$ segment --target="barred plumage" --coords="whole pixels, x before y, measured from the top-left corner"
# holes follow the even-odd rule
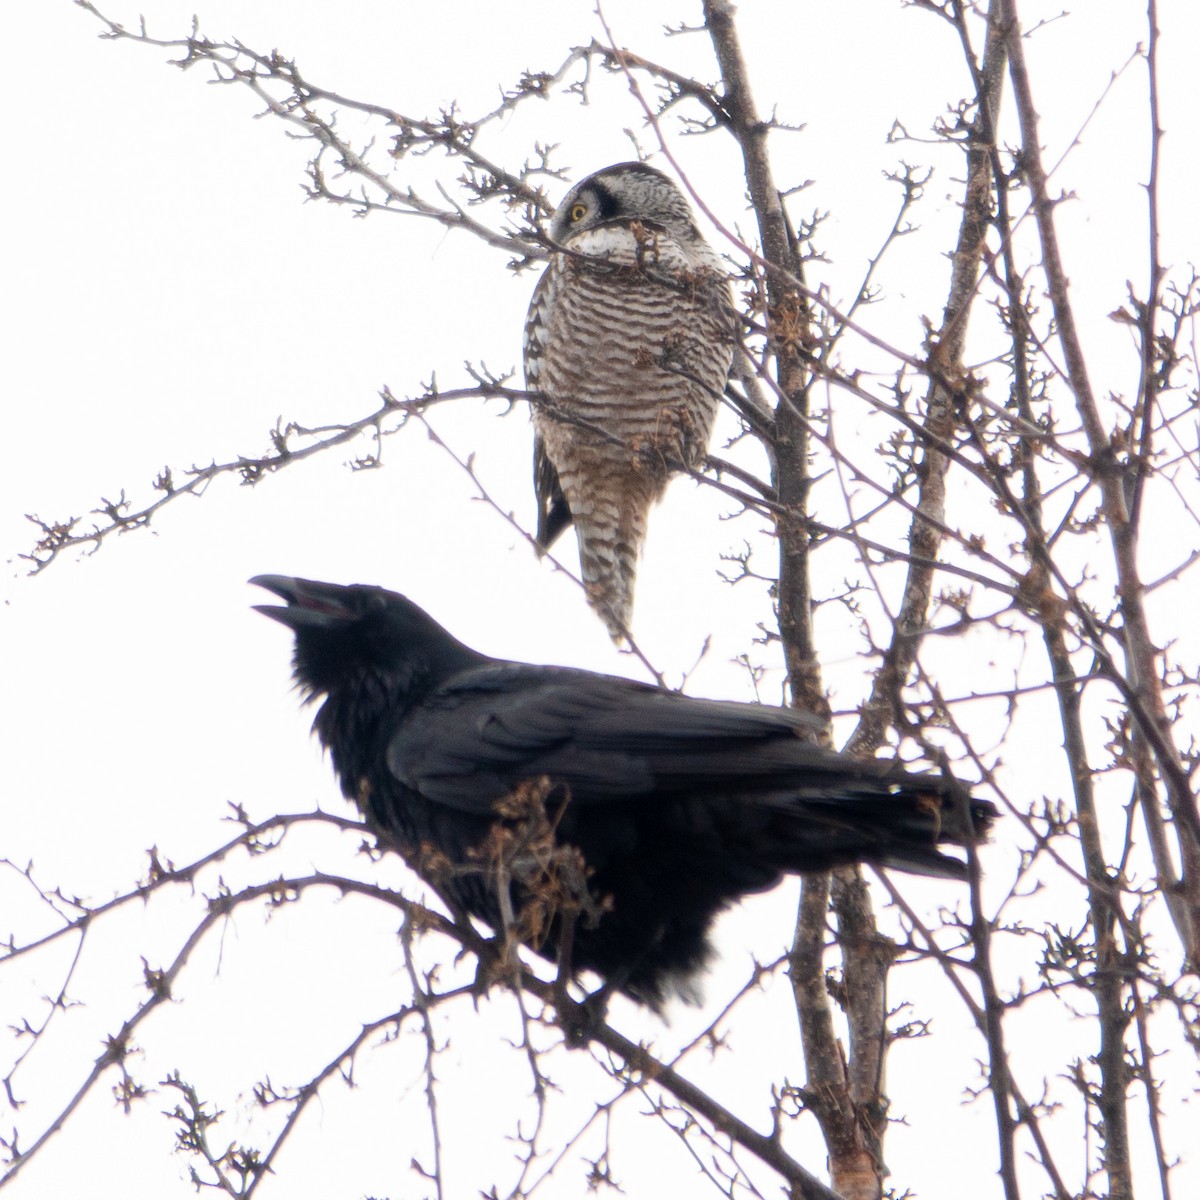
[[[581,571],[590,602],[618,642],[630,626],[637,557],[645,537],[649,510],[663,495],[672,472],[703,460],[733,354],[733,307],[721,260],[700,236],[685,197],[668,177],[643,163],[621,163],[595,173],[568,191],[550,226],[550,237],[560,247],[536,287],[526,323],[525,368],[528,388],[542,397],[534,408],[538,546],[543,552],[572,521],[579,541]]]

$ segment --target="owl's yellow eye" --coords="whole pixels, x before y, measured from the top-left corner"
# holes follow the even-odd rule
[[[578,222],[582,220],[587,213],[587,206],[582,203],[576,203],[571,208],[569,212],[569,217],[572,222]]]

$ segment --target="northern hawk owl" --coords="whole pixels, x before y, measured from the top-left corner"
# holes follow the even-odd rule
[[[566,195],[550,224],[549,235],[558,248],[536,287],[527,317],[524,353],[527,386],[541,398],[534,404],[537,545],[543,552],[572,521],[579,541],[581,570],[589,601],[618,642],[630,627],[637,557],[645,537],[649,510],[662,497],[672,472],[703,461],[734,350],[733,308],[726,273],[719,257],[701,236],[685,196],[664,173],[637,161],[609,166],[578,183]]]

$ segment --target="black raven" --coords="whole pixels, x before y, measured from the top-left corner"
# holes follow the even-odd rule
[[[692,698],[641,683],[581,670],[492,659],[466,647],[406,597],[370,585],[347,586],[265,574],[251,581],[287,601],[287,607],[256,606],[295,632],[294,676],[309,701],[324,696],[313,727],[330,754],[344,794],[360,807],[372,828],[459,907],[498,929],[513,929],[543,954],[565,956],[567,971],[591,970],[638,1001],[659,1009],[670,994],[691,995],[690,982],[711,956],[709,930],[717,913],[745,894],[769,889],[787,874],[865,861],[931,875],[963,878],[964,863],[937,850],[939,841],[962,845],[985,830],[996,810],[988,801],[960,801],[961,787],[946,779],[822,749],[808,740],[818,722],[800,710]],[[576,920],[542,904],[543,920],[519,925],[516,918],[546,890],[510,857],[506,873],[495,870],[499,836],[520,828],[525,848],[546,867],[548,846],[575,853],[591,899]],[[540,835],[513,796],[532,797],[543,828]]]

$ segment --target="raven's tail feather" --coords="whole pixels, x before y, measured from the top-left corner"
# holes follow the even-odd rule
[[[935,776],[889,783],[885,780],[864,780],[860,789],[842,789],[835,795],[794,794],[774,826],[780,840],[773,858],[784,871],[814,870],[830,864],[861,861],[914,873],[961,880],[968,875],[965,861],[938,848],[944,845],[963,847],[986,840],[987,831],[998,812],[991,802],[971,798],[966,792]]]

